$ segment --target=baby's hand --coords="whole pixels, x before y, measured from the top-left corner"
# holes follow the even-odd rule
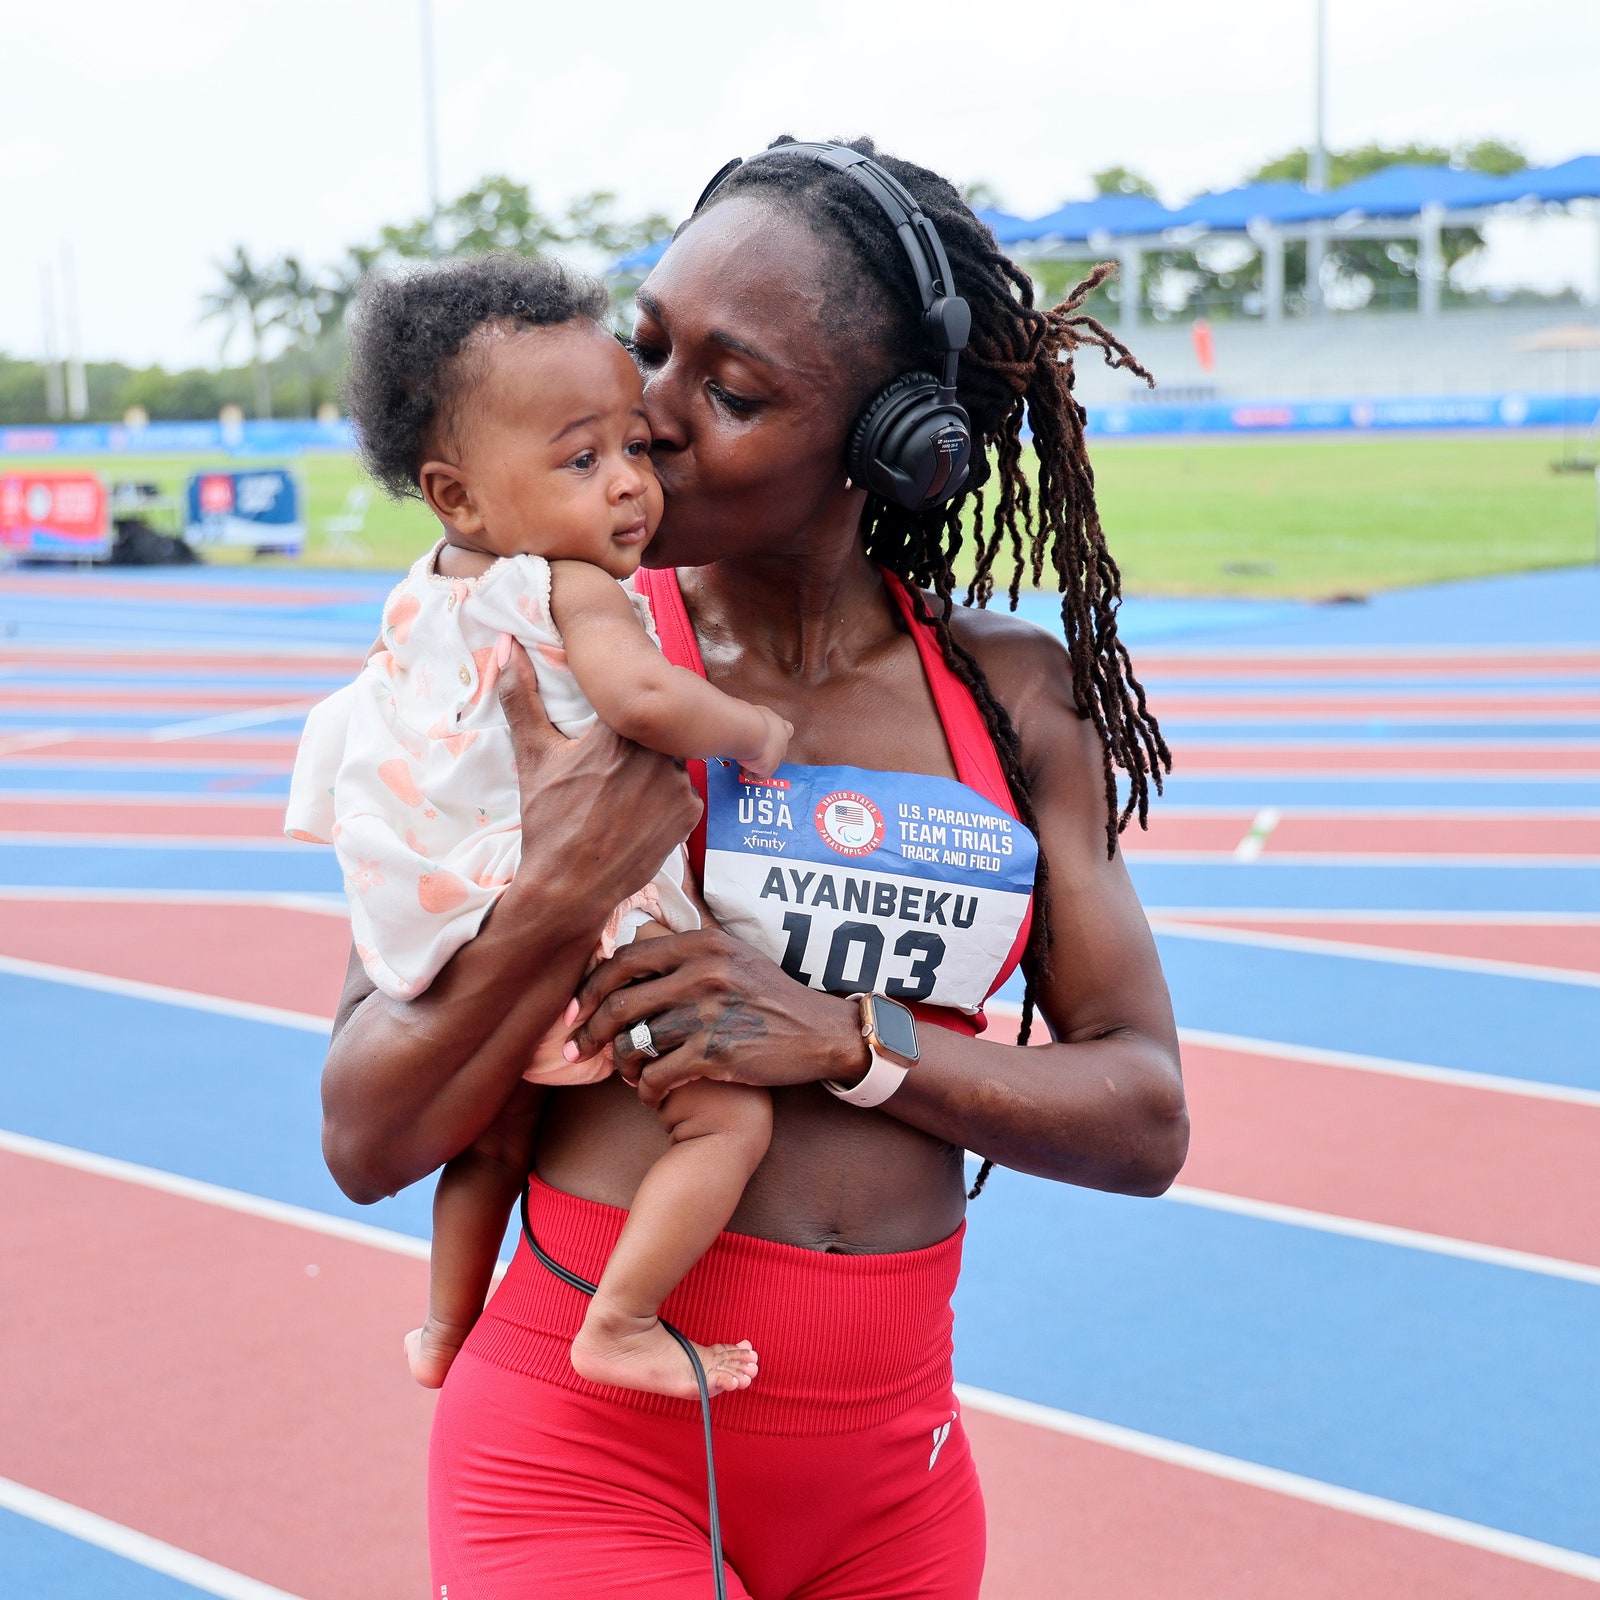
[[[783,761],[794,730],[793,725],[766,707],[757,705],[752,708],[760,714],[765,728],[765,736],[758,758],[741,761],[742,768],[758,778],[768,778]]]

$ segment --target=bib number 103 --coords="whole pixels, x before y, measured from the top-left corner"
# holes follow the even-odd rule
[[[885,934],[875,923],[844,920],[835,927],[831,937],[821,983],[823,990],[837,994],[880,992],[901,1001],[925,1001],[934,991],[937,972],[947,950],[942,936],[921,930],[903,932],[893,945],[893,956],[910,959],[910,965],[901,975],[889,977],[879,989],[879,974],[885,954]],[[811,987],[815,980],[804,967],[814,917],[804,912],[788,912],[781,923],[787,940],[780,967],[794,980]]]

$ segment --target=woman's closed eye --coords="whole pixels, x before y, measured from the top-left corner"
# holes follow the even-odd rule
[[[658,347],[635,337],[624,341],[624,347],[637,364],[643,367],[651,368],[662,365],[666,358],[666,353]]]
[[[760,409],[760,401],[735,395],[714,380],[707,380],[707,390],[717,403],[736,416],[747,416]]]

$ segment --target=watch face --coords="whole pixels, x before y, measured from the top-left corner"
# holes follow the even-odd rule
[[[918,1060],[919,1051],[914,1019],[906,1008],[896,1002],[874,995],[871,1000],[873,1027],[882,1050],[909,1062]]]

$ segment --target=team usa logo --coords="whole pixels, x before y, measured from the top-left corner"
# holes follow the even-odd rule
[[[881,812],[871,799],[855,791],[836,791],[824,797],[815,808],[814,819],[820,837],[834,851],[846,857],[865,857],[878,848],[885,836],[885,821]]]

